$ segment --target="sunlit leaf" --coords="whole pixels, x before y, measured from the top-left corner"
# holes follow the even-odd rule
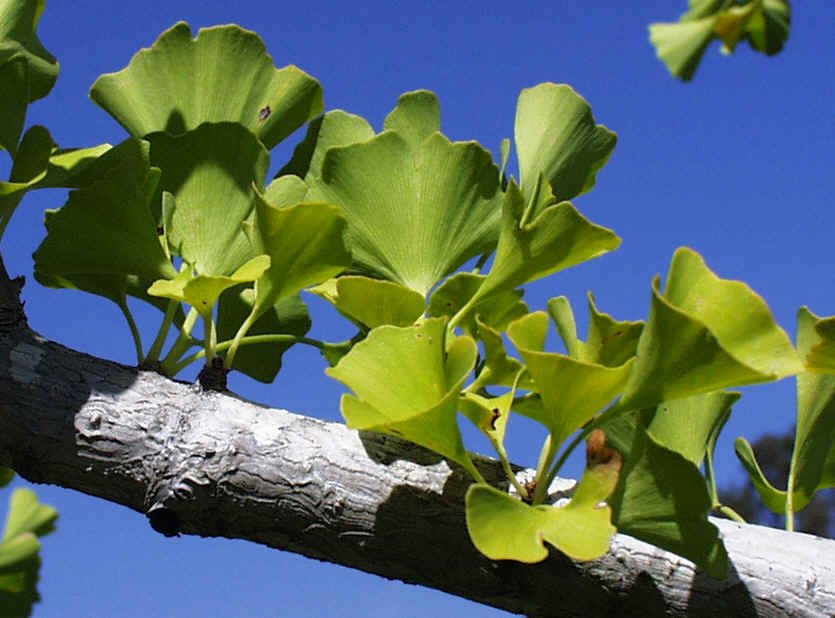
[[[716,527],[706,519],[712,503],[705,482],[698,467],[684,456],[660,445],[645,431],[639,429],[635,434],[618,485],[609,501],[613,511],[613,522],[619,531],[677,554],[693,561],[713,577],[724,578],[729,568],[727,554]]]
[[[484,397],[473,392],[469,392],[462,396],[459,403],[461,412],[471,420],[490,440],[499,445],[503,444],[515,391],[512,390],[498,397]]]
[[[414,148],[418,148],[431,134],[441,130],[441,123],[440,106],[437,98],[434,93],[424,90],[405,93],[399,97],[397,106],[386,118],[384,124],[384,130],[391,130],[395,131]]]
[[[477,348],[474,341],[467,337],[454,338],[445,345],[446,319],[429,319],[415,326],[407,327],[382,326],[373,330],[332,368],[325,370],[328,375],[341,381],[356,394],[342,396],[341,409],[349,427],[391,433],[422,445],[472,470],[472,464],[464,448],[456,419],[459,393],[476,360]]]
[[[331,302],[343,314],[369,328],[385,325],[406,326],[413,324],[424,312],[425,300],[419,293],[394,282],[359,276],[343,276],[328,281],[309,290]]]
[[[472,257],[495,247],[498,228],[498,172],[489,152],[474,142],[452,143],[439,133],[433,133],[418,144],[413,142],[418,134],[410,130],[404,137],[396,130],[387,130],[368,141],[328,149],[322,165],[321,177],[314,182],[307,199],[337,204],[348,222],[347,241],[353,255],[355,267],[370,274],[399,283],[424,295],[447,274]],[[395,109],[394,117],[408,115]]]
[[[518,99],[515,126],[515,137],[522,193],[526,200],[531,200],[540,172],[553,191],[554,203],[572,198],[591,189],[595,182],[597,172],[605,165],[616,144],[616,135],[603,126],[595,124],[589,104],[569,86],[564,84],[544,83],[522,91]]]
[[[290,161],[278,171],[277,180],[286,175],[295,175],[310,182],[321,176],[322,164],[325,154],[330,147],[340,146],[367,141],[375,136],[374,130],[363,117],[340,110],[334,110],[321,115],[310,122],[304,139],[296,147]]]
[[[139,137],[161,131],[177,134],[196,129],[203,123],[235,122],[252,131],[268,150],[323,110],[321,84],[293,65],[277,69],[259,36],[234,24],[201,29],[194,39],[187,23],[180,22],[162,34],[151,48],[139,51],[123,71],[102,75],[93,85],[90,95],[93,100],[111,114],[132,135]]]
[[[173,210],[164,214],[165,233],[171,250],[193,266],[199,274],[227,276],[253,255],[249,241],[241,226],[253,210],[257,188],[262,189],[269,162],[268,153],[252,132],[236,123],[202,124],[199,128],[177,136],[161,133],[149,134],[151,163],[162,170],[160,188],[174,195]]]
[[[253,282],[260,277],[270,266],[270,258],[266,255],[258,255],[244,264],[229,276],[194,275],[190,269],[186,269],[171,280],[165,279],[155,281],[148,290],[148,294],[187,303],[196,309],[204,319],[211,319],[213,309],[221,293],[241,283]]]
[[[529,506],[518,499],[487,485],[476,484],[469,489],[466,499],[466,518],[471,539],[481,552],[493,560],[512,559],[528,563],[538,562],[547,557],[546,541],[575,560],[593,560],[605,554],[609,549],[611,538],[617,529],[611,524],[611,508],[603,504],[617,483],[621,459],[611,452],[604,460],[591,460],[569,504],[557,508],[545,505]]]
[[[581,361],[560,354],[544,352],[544,348],[548,325],[548,316],[543,312],[536,312],[514,322],[508,327],[508,336],[517,348],[541,398],[541,406],[514,408],[519,412],[544,424],[550,429],[552,443],[559,444],[593,417],[622,392],[632,367],[632,360],[614,368]]]
[[[778,326],[764,301],[742,282],[720,279],[708,269],[701,257],[692,250],[682,248],[676,251],[671,266],[664,295],[660,294],[658,276],[654,282],[650,316],[639,341],[636,364],[619,407],[624,410],[650,407],[679,398],[737,385],[758,383],[781,378],[803,370],[803,364],[784,331]]]
[[[478,306],[493,294],[514,288],[601,255],[618,247],[620,240],[613,232],[588,221],[568,201],[548,207],[534,219],[529,219],[524,200],[518,186],[511,180],[502,207],[501,234],[492,267],[487,277],[468,304],[469,311],[478,311]]]
[[[477,328],[478,336],[484,347],[484,356],[482,369],[477,379],[477,385],[473,389],[483,386],[496,385],[510,387],[517,383],[517,377],[524,366],[516,359],[508,356],[505,347],[501,332],[484,323],[477,318]],[[535,386],[528,373],[524,373],[518,383],[518,387],[529,390]]]
[[[457,323],[469,334],[477,336],[476,316],[485,323],[498,330],[504,330],[510,322],[528,313],[529,308],[521,299],[525,291],[518,289],[508,289],[492,295],[484,302],[479,304],[477,312],[468,314]],[[456,273],[445,281],[432,293],[427,311],[428,315],[435,317],[447,316],[452,317],[474,296],[487,276],[470,273]]]
[[[644,322],[617,321],[607,314],[599,312],[596,306],[593,294],[589,291],[588,300],[590,317],[588,339],[584,342],[578,338],[573,314],[567,297],[550,298],[547,306],[549,315],[555,323],[568,352],[571,357],[582,361],[599,364],[609,367],[618,367],[635,355],[639,338],[644,326]]]
[[[659,59],[665,64],[672,75],[679,78],[683,81],[691,80],[708,46],[715,38],[714,29],[719,18],[716,12],[700,19],[671,23],[654,23],[649,25],[650,40],[656,50]]]

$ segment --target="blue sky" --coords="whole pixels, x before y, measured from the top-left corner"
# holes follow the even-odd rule
[[[835,5],[829,0],[796,3],[791,37],[781,55],[769,59],[741,45],[734,57],[720,57],[717,45],[709,49],[692,83],[683,84],[670,77],[647,40],[647,23],[676,20],[686,1],[629,3],[357,2],[280,3],[197,0],[112,3],[51,1],[40,22],[39,37],[62,64],[61,74],[52,95],[31,107],[26,124],[45,124],[62,147],[121,142],[126,132],[86,96],[97,75],[122,69],[139,48],[150,46],[160,33],[181,19],[199,27],[233,22],[259,32],[278,66],[296,64],[323,83],[326,109],[341,108],[364,116],[378,129],[401,93],[420,88],[435,90],[441,101],[444,132],[454,140],[476,139],[496,154],[502,138],[512,136],[516,99],[521,89],[546,81],[569,83],[590,102],[596,119],[619,134],[618,146],[592,192],[574,201],[587,217],[614,230],[624,239],[620,250],[530,286],[525,300],[539,310],[551,296],[568,295],[585,332],[585,291],[594,290],[600,309],[620,319],[645,319],[653,274],[665,273],[674,250],[682,245],[697,249],[720,277],[743,279],[767,300],[778,321],[793,336],[797,308],[804,304],[820,315],[835,315],[835,272],[832,267],[833,79]],[[36,616],[491,616],[505,613],[445,595],[239,541],[160,537],[140,514],[65,489],[37,486],[41,500],[60,509],[58,532],[44,539],[42,578]],[[108,301],[78,293],[42,289],[31,277],[31,255],[43,237],[43,209],[60,207],[66,196],[57,190],[30,194],[17,211],[4,241],[3,254],[9,273],[28,275],[24,296],[31,326],[46,337],[98,356],[133,364],[133,346],[120,315]],[[340,385],[323,375],[324,364],[315,351],[300,349],[289,352],[277,381],[268,387],[234,376],[230,386],[244,397],[328,420],[338,420]],[[720,482],[740,482],[742,471],[731,450],[734,437],[786,431],[794,422],[794,382],[747,388],[724,433],[717,452]],[[330,309],[309,296],[315,333],[332,341],[352,334]],[[529,465],[536,462],[531,427],[521,421],[510,444],[511,459]],[[273,151],[272,170],[279,168],[300,137],[297,133]],[[7,174],[7,157],[0,155],[0,173]]]

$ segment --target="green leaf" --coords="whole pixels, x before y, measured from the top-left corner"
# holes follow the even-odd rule
[[[264,198],[271,204],[279,208],[294,205],[304,201],[309,189],[307,183],[297,176],[290,175],[276,177],[267,187],[264,193]]]
[[[613,368],[577,360],[565,355],[543,352],[548,325],[548,316],[543,312],[535,312],[515,321],[508,327],[507,334],[518,350],[535,385],[533,390],[541,396],[540,404],[514,408],[520,413],[531,417],[547,426],[551,432],[552,443],[560,444],[620,394],[627,380],[632,367],[632,360]]]
[[[102,295],[121,305],[127,293],[151,302],[145,291],[156,279],[176,277],[177,273],[163,249],[157,234],[157,223],[150,209],[150,196],[156,186],[158,174],[148,163],[148,143],[130,138],[107,153],[93,165],[109,172],[82,189],[71,192],[67,203],[59,210],[48,210],[45,219],[48,235],[34,254],[36,279],[46,286],[75,288]]]
[[[58,149],[46,128],[36,125],[28,129],[20,143],[10,176],[10,182],[0,182],[0,235],[23,197],[29,190],[52,187],[78,187],[87,184],[99,176],[90,176],[89,172],[98,158],[112,148],[109,144],[83,149]]]
[[[511,289],[598,256],[618,247],[621,241],[613,232],[588,221],[568,201],[548,207],[530,221],[521,192],[515,182],[511,181],[503,201],[501,233],[493,264],[488,276],[458,316],[458,320],[475,310],[486,299],[496,293]]]
[[[40,599],[36,587],[39,576],[40,560],[38,555],[40,544],[37,538],[53,531],[58,514],[53,508],[39,503],[34,492],[28,489],[16,489],[12,495],[5,528],[0,546],[0,606],[4,616],[27,616],[31,613],[32,605]]]
[[[496,385],[511,387],[516,384],[518,374],[524,367],[519,361],[507,355],[501,332],[487,325],[476,317],[478,337],[484,347],[484,359],[483,366],[476,380],[477,384],[473,385],[470,390],[474,391],[483,386]],[[529,390],[535,385],[529,375],[525,373],[518,383],[518,387]]]
[[[757,10],[760,6],[760,2],[748,2],[747,4],[731,6],[719,13],[719,18],[714,28],[716,36],[723,42],[722,53],[731,54],[739,41],[744,35],[746,31],[748,23],[752,16],[756,14]]]
[[[817,341],[810,348],[807,352],[806,357],[807,368],[810,372],[835,374],[835,316],[819,320],[815,326],[818,337]]]
[[[791,20],[791,9],[789,3],[784,0],[763,0],[754,16],[748,22],[746,30],[747,37],[751,47],[770,56],[780,52],[789,36]]]
[[[4,467],[0,467],[0,488],[7,486],[13,479],[15,475],[15,473],[12,469]]]
[[[472,421],[474,425],[488,437],[494,444],[499,445],[503,444],[510,413],[510,409],[515,395],[515,388],[498,397],[484,397],[473,392],[466,393],[459,401],[460,411]]]
[[[457,314],[470,300],[476,293],[487,276],[470,273],[456,273],[445,281],[432,293],[427,311],[428,315],[435,317],[447,316],[451,317]],[[511,321],[526,315],[529,311],[528,305],[521,300],[524,290],[508,289],[494,294],[478,306],[477,318],[486,324],[502,332]],[[458,324],[469,334],[477,336],[476,314],[470,312]]]
[[[419,293],[394,282],[359,276],[342,276],[328,281],[309,290],[332,303],[342,314],[370,329],[383,325],[406,326],[413,324],[424,312],[425,300]]]
[[[0,64],[0,113],[0,148],[7,150],[13,158],[16,154],[18,141],[22,132],[29,98],[29,80],[28,65],[25,58],[20,55],[6,60]],[[14,4],[10,2],[6,5]]]
[[[58,62],[43,46],[37,36],[36,29],[46,0],[18,0],[0,3],[0,147],[9,151],[14,158],[23,126],[28,104],[47,95],[56,81],[59,69]]]
[[[148,290],[148,294],[187,303],[196,309],[205,320],[211,320],[213,308],[222,292],[241,283],[252,282],[258,279],[270,266],[270,257],[266,255],[258,255],[244,264],[229,276],[194,275],[191,269],[186,269],[171,280],[165,279],[155,281]]]
[[[740,393],[716,391],[663,403],[658,407],[647,429],[657,443],[682,455],[699,467],[707,453],[712,436],[718,433],[718,428],[726,422],[732,405],[742,397]]]
[[[765,506],[777,514],[785,514],[786,500],[786,492],[773,487],[766,478],[758,464],[753,449],[748,441],[744,438],[738,437],[734,444],[735,453],[745,469],[760,498]],[[797,504],[798,511],[804,505]]]
[[[308,199],[338,204],[348,223],[347,241],[353,255],[355,267],[369,274],[399,283],[425,296],[435,284],[470,258],[490,250],[495,246],[498,226],[498,173],[490,154],[475,142],[452,143],[439,133],[434,133],[418,144],[408,141],[416,139],[417,133],[388,130],[366,142],[330,148],[325,155],[320,178],[313,183]],[[395,117],[409,115],[406,111],[394,110]]]
[[[708,46],[715,38],[714,29],[719,18],[719,13],[712,13],[702,18],[674,23],[654,23],[649,25],[650,40],[653,45],[660,60],[665,64],[672,75],[686,82],[691,80]]]
[[[636,363],[625,392],[617,407],[623,410],[650,407],[679,398],[717,390],[734,385],[751,384],[774,380],[803,370],[803,366],[787,335],[775,322],[765,302],[742,282],[720,279],[707,268],[701,256],[689,249],[676,250],[671,266],[664,295],[660,294],[658,276],[653,283],[653,296],[649,319],[639,341]]]
[[[441,123],[440,106],[436,95],[432,92],[424,90],[405,93],[399,97],[397,106],[387,117],[384,122],[384,130],[394,130],[414,148],[418,148],[430,135],[441,130]]]
[[[585,362],[595,363],[609,367],[619,367],[636,354],[638,341],[644,326],[644,322],[617,321],[607,314],[599,312],[596,306],[593,294],[589,291],[588,299],[590,318],[588,338],[586,342],[581,341],[577,336],[573,313],[567,298],[561,297],[550,299],[547,306],[549,315],[555,323],[571,357]]]
[[[375,136],[374,130],[364,118],[341,110],[332,110],[310,121],[304,140],[296,146],[291,160],[277,173],[277,180],[287,175],[295,175],[309,183],[321,176],[322,163],[328,148],[367,141]]]
[[[252,132],[236,123],[202,124],[199,128],[178,136],[161,133],[149,134],[151,163],[162,170],[160,188],[171,193],[175,198],[172,211],[164,213],[165,231],[171,251],[181,257],[203,275],[228,275],[254,255],[241,225],[251,214],[256,200],[256,189],[263,188],[269,162],[269,154]]]
[[[803,372],[797,378],[797,389],[798,411],[795,444],[792,460],[792,473],[794,497],[794,511],[800,511],[802,503],[810,501],[817,491],[835,486],[835,446],[832,439],[835,434],[835,375]],[[822,341],[820,319],[804,307],[798,312],[798,350],[805,355]]]
[[[611,493],[618,480],[619,458],[616,465],[602,464],[589,466],[586,471],[571,500],[566,506],[558,507],[544,505],[530,506],[516,498],[487,485],[475,484],[468,490],[466,498],[466,515],[468,530],[475,546],[491,560],[511,559],[528,563],[538,562],[547,557],[546,541],[575,560],[592,560],[600,557],[608,551],[615,528],[611,523],[611,507],[601,504]]]
[[[277,208],[266,202],[261,194],[255,190],[255,224],[249,233],[253,251],[271,256],[271,268],[256,283],[256,311],[269,307],[309,286],[320,283],[336,275],[350,265],[351,257],[343,242],[345,222],[336,206],[322,203],[302,203],[283,208]]]
[[[162,34],[151,48],[141,50],[122,71],[101,76],[92,87],[90,97],[108,112],[133,136],[141,137],[160,131],[177,134],[196,129],[205,122],[219,123],[227,121],[237,123],[253,132],[268,150],[323,110],[322,89],[318,82],[293,65],[277,69],[257,34],[233,24],[202,29],[194,40],[188,24],[180,22]]]
[[[619,531],[691,560],[713,577],[724,578],[729,568],[726,552],[716,527],[707,520],[711,502],[704,480],[697,466],[685,457],[659,444],[642,428],[635,432],[618,485],[609,501],[614,514],[613,521]]]
[[[32,533],[39,537],[46,535],[55,529],[54,523],[58,517],[57,511],[53,508],[39,503],[34,492],[28,489],[16,489],[13,493],[2,539],[3,543],[25,533]]]
[[[248,329],[247,336],[286,334],[301,337],[307,333],[312,324],[306,307],[299,294],[294,294],[280,301],[263,311],[261,315]],[[282,365],[283,354],[292,346],[293,342],[273,342],[268,342],[243,345],[238,348],[232,368],[245,374],[256,380],[266,383],[273,382]],[[248,318],[252,311],[255,295],[253,288],[241,286],[227,291],[221,295],[218,303],[217,336],[219,341],[230,340],[234,337],[244,320]]]
[[[445,345],[446,319],[429,319],[415,326],[407,327],[381,326],[373,330],[332,368],[326,369],[327,374],[348,386],[356,395],[343,395],[341,402],[342,413],[350,428],[391,433],[431,449],[473,471],[473,465],[464,449],[456,418],[460,390],[475,363],[477,352],[476,343],[468,337],[453,338]]]
[[[597,173],[607,162],[615,146],[618,137],[602,125],[596,125],[589,104],[569,86],[564,84],[544,83],[531,88],[523,89],[518,100],[515,125],[515,139],[519,162],[520,182],[523,196],[529,201],[534,194],[537,177],[541,173],[553,192],[553,203],[569,199],[590,190],[594,185]]]

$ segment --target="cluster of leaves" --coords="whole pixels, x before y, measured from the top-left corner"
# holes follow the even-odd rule
[[[0,543],[0,606],[3,616],[26,616],[30,614],[32,605],[40,599],[36,586],[39,577],[40,561],[39,553],[40,545],[39,538],[53,531],[58,514],[52,507],[41,505],[32,490],[19,488],[12,493],[4,531]],[[14,472],[6,468],[0,468],[0,489],[10,483],[14,476]]]
[[[831,444],[835,371],[835,319],[820,320],[802,309],[797,350],[774,320],[764,301],[744,284],[718,278],[699,255],[686,247],[675,252],[663,292],[658,277],[652,284],[647,322],[621,322],[599,311],[589,295],[590,328],[585,341],[578,336],[572,309],[566,297],[551,298],[545,311],[530,312],[520,286],[612,251],[621,241],[612,231],[588,221],[569,200],[591,189],[615,147],[616,135],[594,120],[589,105],[568,86],[544,83],[520,93],[513,130],[519,180],[506,173],[512,142],[502,142],[500,164],[477,142],[452,142],[441,133],[440,105],[432,92],[404,93],[378,134],[364,118],[338,110],[325,113],[320,84],[294,66],[276,69],[257,35],[236,26],[208,27],[195,38],[182,22],[161,35],[152,48],[140,51],[123,71],[99,77],[90,96],[124,126],[131,136],[119,145],[61,152],[42,127],[32,127],[14,148],[13,182],[0,184],[8,218],[24,192],[42,186],[74,186],[64,207],[46,214],[47,236],[35,254],[35,276],[45,285],[83,290],[113,300],[124,312],[133,333],[139,363],[171,376],[197,358],[269,382],[277,375],[285,349],[297,342],[318,346],[331,366],[326,372],[350,388],[340,407],[349,427],[394,434],[431,449],[468,470],[476,481],[465,498],[467,522],[474,544],[490,558],[535,562],[547,556],[546,542],[576,559],[593,559],[605,553],[616,529],[686,556],[717,577],[727,573],[727,556],[708,512],[720,509],[712,467],[713,447],[738,395],[722,389],[800,374],[798,435],[788,489],[783,494],[761,481],[754,458],[739,447],[757,485],[789,518],[817,490],[835,484],[835,451]],[[548,429],[533,480],[524,484],[514,476],[504,444],[511,415],[524,415]],[[305,337],[310,322],[299,292],[320,294],[358,328],[356,336],[345,342],[320,342]],[[463,444],[459,411],[493,443],[516,496],[486,484]],[[553,505],[548,489],[570,452],[587,440],[587,468],[567,505]],[[162,312],[160,330],[146,352],[126,298],[140,298]],[[309,120],[307,133],[276,177],[266,184],[270,149]],[[565,354],[544,349],[551,321],[564,344]],[[180,332],[164,357],[162,352],[172,327]],[[191,333],[200,318],[205,329],[202,340]]]
[[[740,41],[747,41],[754,50],[770,56],[780,53],[789,35],[791,20],[791,9],[788,0],[690,0],[688,10],[674,23],[654,23],[649,26],[650,40],[655,47],[659,58],[664,62],[671,74],[683,81],[691,80],[708,46],[716,39],[722,42],[722,54],[732,54]]]

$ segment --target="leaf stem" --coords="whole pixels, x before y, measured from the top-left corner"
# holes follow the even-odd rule
[[[177,361],[187,350],[195,345],[195,341],[191,336],[191,332],[196,322],[199,313],[192,307],[186,317],[180,329],[180,333],[177,339],[172,346],[165,358],[162,360],[161,365],[166,375],[171,376],[176,375],[181,368],[174,370],[178,365]]]
[[[742,523],[747,523],[745,519],[738,514],[735,510],[728,506],[724,505],[718,505],[716,510],[730,519],[737,522]]]
[[[168,304],[165,315],[159,329],[157,336],[146,357],[146,361],[151,362],[155,362],[158,360],[167,337],[176,311],[180,305],[179,302],[172,299]]]
[[[232,368],[233,361],[241,341],[244,337],[255,321],[258,309],[258,304],[254,303],[253,307],[250,313],[241,325],[235,335],[230,345],[224,362],[224,366],[227,370]]]
[[[543,502],[552,479],[548,471],[556,455],[559,446],[552,441],[553,434],[549,433],[544,442],[537,467],[535,479],[536,484],[532,503],[535,505]]]
[[[133,317],[127,304],[126,299],[123,294],[119,307],[128,323],[132,336],[136,350],[137,358],[137,364],[140,365],[143,363],[143,348],[140,333]]]

